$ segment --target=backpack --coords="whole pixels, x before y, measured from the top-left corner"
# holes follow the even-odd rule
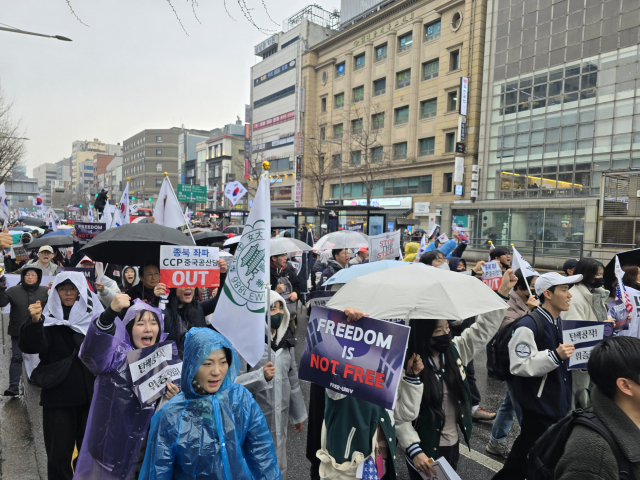
[[[576,409],[569,415],[550,427],[546,431],[537,441],[529,453],[526,474],[527,480],[554,480],[556,467],[564,452],[565,446],[575,426],[580,425],[590,428],[604,438],[611,448],[618,466],[618,472],[620,480],[631,480],[633,474],[632,466],[628,459],[623,455],[617,443],[609,431],[594,412],[590,409]]]
[[[486,346],[487,352],[487,365],[488,375],[493,378],[504,381],[509,380],[514,376],[510,372],[510,358],[508,345],[519,322],[527,316],[532,317],[535,322],[537,332],[535,340],[538,350],[544,350],[544,325],[543,320],[538,312],[535,310],[528,314],[515,320],[515,321],[501,329],[497,333]]]

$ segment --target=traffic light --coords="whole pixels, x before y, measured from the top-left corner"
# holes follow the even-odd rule
[[[150,196],[148,200],[149,200],[151,203],[152,199]]]
[[[135,196],[132,196],[132,200],[135,200],[136,199]]]
[[[80,203],[79,208],[82,208],[84,206],[81,204]]]
[[[98,194],[96,192],[95,197],[98,197]]]

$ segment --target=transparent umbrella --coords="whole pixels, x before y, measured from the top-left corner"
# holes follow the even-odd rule
[[[276,237],[270,239],[270,255],[273,256],[279,255],[287,253],[292,253],[302,251],[311,251],[312,247],[301,241],[293,238],[283,237]]]
[[[347,248],[351,249],[368,247],[368,235],[358,232],[347,230],[343,230],[341,231],[333,232],[326,235],[319,239],[313,249],[318,252],[335,249],[342,249]]]

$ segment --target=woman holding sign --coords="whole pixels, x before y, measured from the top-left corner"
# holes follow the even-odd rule
[[[142,404],[133,388],[133,378],[128,353],[140,349],[152,350],[145,357],[153,359],[153,365],[160,364],[160,358],[177,357],[177,350],[174,342],[164,342],[166,336],[161,312],[139,300],[135,301],[132,306],[128,295],[118,293],[105,311],[91,322],[80,351],[80,359],[97,378],[84,439],[75,471],[74,479],[98,480],[103,479],[137,479],[144,456],[144,449],[152,416],[161,405],[162,399],[168,400],[178,393],[179,388],[168,380],[164,396]],[[123,322],[115,319],[124,308],[128,308]],[[168,352],[164,350],[160,346],[168,347]],[[159,346],[156,350],[151,349],[155,345]],[[164,356],[154,355],[157,351]]]

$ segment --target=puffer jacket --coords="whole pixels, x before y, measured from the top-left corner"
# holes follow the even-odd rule
[[[22,324],[30,317],[28,309],[29,305],[33,304],[40,300],[43,310],[46,305],[48,298],[49,289],[40,285],[42,274],[42,270],[36,266],[23,269],[20,273],[21,281],[16,285],[6,290],[6,280],[3,276],[0,280],[0,307],[4,307],[10,303],[11,307],[9,315],[8,335],[16,337],[19,336]],[[37,284],[29,286],[24,283],[24,276],[26,272],[32,270],[36,271],[38,277]]]
[[[330,258],[327,262],[327,266],[322,271],[320,275],[320,279],[316,283],[319,288],[330,278],[336,273],[344,268],[348,267],[348,264],[343,267],[333,258]]]

